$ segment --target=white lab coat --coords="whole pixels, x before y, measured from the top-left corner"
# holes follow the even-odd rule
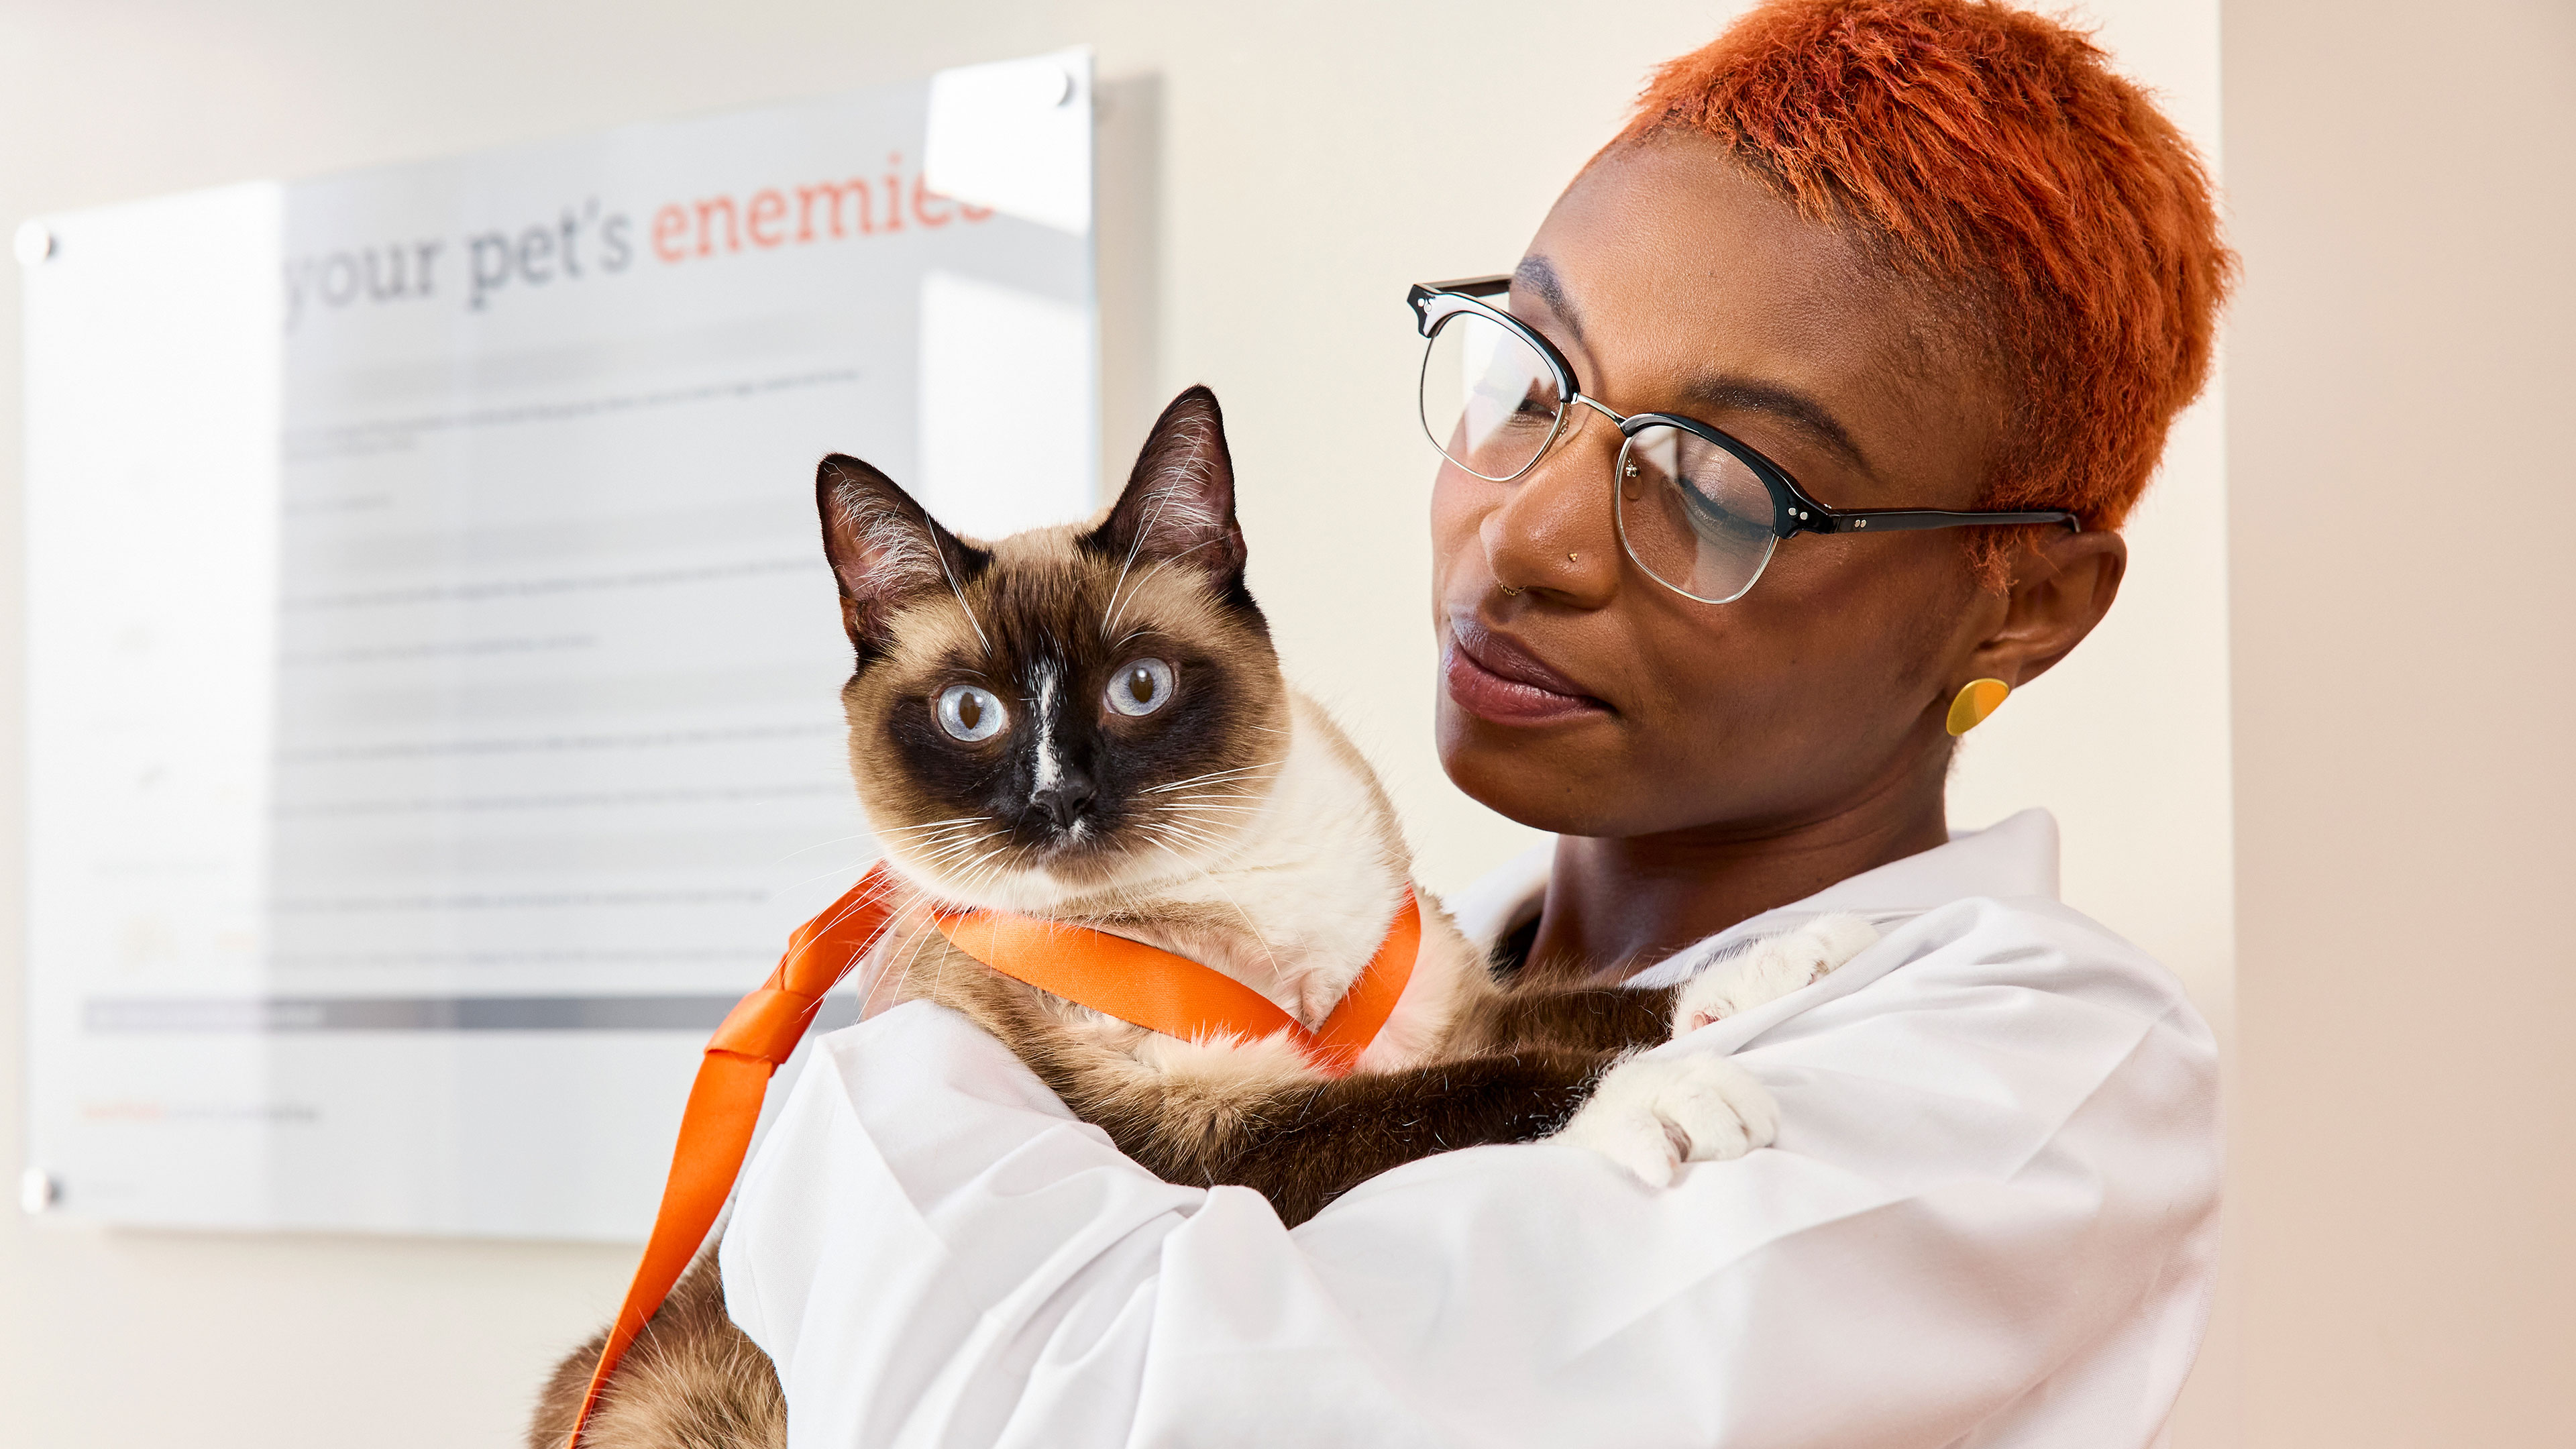
[[[2111,1448],[2154,1443],[2199,1344],[2214,1265],[2220,1156],[2213,1040],[2171,975],[2056,899],[2056,826],[2034,810],[1739,925],[1640,978],[1657,985],[1822,911],[1856,910],[1878,921],[1885,938],[1821,983],[1659,1050],[1730,1053],[1778,1097],[1777,1145],[1650,1189],[1587,1150],[1551,1144],[1470,1148],[1410,1164],[1360,1186],[1293,1231],[1251,1189],[1173,1187],[1126,1159],[994,1041],[944,1008],[912,1003],[825,1038],[746,1175],[721,1253],[731,1313],[780,1369],[795,1449],[888,1445],[1737,1446]],[[1491,934],[1534,900],[1546,863],[1533,855],[1454,903],[1471,934]]]

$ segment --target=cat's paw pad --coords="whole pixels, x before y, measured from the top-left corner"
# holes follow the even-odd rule
[[[1856,915],[1837,913],[1819,918],[1792,931],[1758,942],[1735,960],[1703,972],[1683,989],[1676,1002],[1672,1032],[1675,1038],[1782,997],[1831,973],[1880,938],[1873,924]]]
[[[1642,1058],[1620,1063],[1603,1076],[1590,1098],[1552,1140],[1589,1148],[1630,1170],[1648,1186],[1668,1186],[1683,1162],[1728,1160],[1772,1143],[1778,1133],[1778,1108],[1769,1091],[1734,1061],[1711,1053],[1671,1058]]]

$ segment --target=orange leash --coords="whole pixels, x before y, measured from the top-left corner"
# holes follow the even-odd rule
[[[710,1040],[688,1099],[662,1201],[641,1261],[602,1350],[565,1449],[575,1449],[613,1371],[704,1243],[740,1174],[770,1076],[795,1051],[826,995],[855,967],[888,923],[892,878],[881,862],[827,910],[797,930],[768,982],[738,1003]],[[1285,1029],[1316,1066],[1334,1077],[1346,1074],[1385,1024],[1410,978],[1422,931],[1418,905],[1409,889],[1383,944],[1327,1020],[1311,1032],[1257,992],[1202,964],[1108,933],[994,912],[935,912],[934,924],[956,948],[993,968],[1051,994],[1157,1032],[1187,1040],[1224,1034],[1253,1040]]]
[[[770,1075],[792,1054],[827,994],[860,959],[890,918],[885,899],[893,884],[881,863],[823,913],[794,932],[780,964],[764,985],[737,1004],[711,1038],[689,1096],[660,1208],[641,1261],[605,1342],[566,1447],[574,1449],[617,1364],[683,1273],[717,1219],[743,1163]]]

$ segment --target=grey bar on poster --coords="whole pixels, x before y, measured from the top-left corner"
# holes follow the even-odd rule
[[[364,997],[94,998],[84,1003],[84,1029],[93,1034],[295,1033],[303,1032],[708,1031],[720,1024],[737,1000],[729,995]]]

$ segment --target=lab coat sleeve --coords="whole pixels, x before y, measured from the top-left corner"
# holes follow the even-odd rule
[[[890,1445],[1529,1445],[1928,1446],[1988,1442],[1980,1426],[2050,1417],[2058,1443],[2144,1444],[2154,1437],[2196,1344],[2218,1171],[2211,1044],[2166,977],[2078,917],[1978,903],[1943,909],[1881,942],[1909,959],[1869,987],[1797,1015],[1734,1053],[1781,1101],[1779,1144],[1650,1190],[1587,1151],[1553,1144],[1468,1149],[1410,1165],[1363,1185],[1291,1232],[1252,1190],[1165,1185],[1075,1118],[1001,1046],[952,1012],[910,1004],[825,1039],[748,1175],[722,1250],[731,1313],[779,1365],[795,1449]]]

